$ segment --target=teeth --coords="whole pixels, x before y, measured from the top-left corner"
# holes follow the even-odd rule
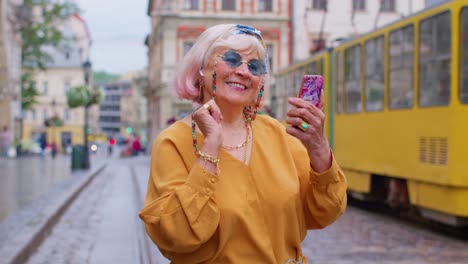
[[[229,85],[241,88],[242,89],[246,89],[246,86],[236,83],[229,83]]]

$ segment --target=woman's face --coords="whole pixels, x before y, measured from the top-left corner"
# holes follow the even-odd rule
[[[211,98],[213,77],[212,76],[213,70],[216,70],[216,98],[217,102],[225,102],[234,106],[243,106],[252,105],[256,100],[258,93],[259,84],[262,80],[263,66],[263,60],[259,59],[257,53],[252,51],[239,51],[231,49],[224,49],[219,52],[214,53],[211,57],[209,70],[205,76],[205,88],[210,96],[207,98]]]

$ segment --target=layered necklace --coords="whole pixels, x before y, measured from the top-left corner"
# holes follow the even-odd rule
[[[223,148],[229,151],[235,150],[239,149],[244,148],[243,162],[245,163],[246,162],[248,146],[249,146],[251,139],[251,133],[249,123],[247,120],[245,120],[246,136],[245,140],[241,143],[237,145],[234,146],[222,145],[222,149]]]

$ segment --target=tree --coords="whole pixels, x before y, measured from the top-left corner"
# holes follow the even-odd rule
[[[22,110],[29,110],[36,102],[36,98],[38,92],[35,86],[34,77],[34,73],[38,70],[45,70],[48,64],[53,62],[52,57],[45,51],[44,47],[51,47],[60,48],[60,45],[67,41],[60,30],[57,25],[79,11],[78,7],[73,3],[66,1],[62,3],[53,3],[49,0],[24,0],[24,7],[32,13],[33,10],[40,10],[41,14],[39,18],[35,19],[31,19],[25,23],[22,23],[21,31],[22,43],[22,64],[23,66],[21,80]]]
[[[68,105],[71,109],[83,106],[83,107],[87,108],[95,104],[100,104],[103,98],[103,93],[99,89],[95,87],[91,89],[88,86],[85,85],[81,86],[75,86],[69,89],[67,93],[67,101]]]

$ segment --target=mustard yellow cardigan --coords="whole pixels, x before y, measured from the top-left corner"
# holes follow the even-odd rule
[[[251,158],[247,165],[233,157],[226,150],[220,149],[219,157],[221,162],[219,175],[211,174],[195,163],[197,159],[193,149],[191,127],[179,120],[159,134],[152,147],[150,176],[145,204],[139,215],[145,223],[148,234],[163,254],[175,264],[215,263],[257,264],[261,263],[284,264],[302,257],[301,244],[308,230],[322,228],[332,223],[344,212],[346,205],[346,178],[333,157],[331,169],[319,175],[311,169],[307,152],[301,142],[285,132],[285,127],[275,119],[265,116],[259,116],[252,123],[253,142]],[[203,141],[203,136],[197,134],[200,147]]]

